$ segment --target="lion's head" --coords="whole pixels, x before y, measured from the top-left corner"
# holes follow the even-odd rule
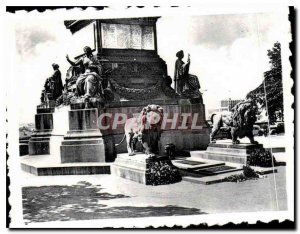
[[[151,130],[152,129],[160,129],[162,121],[163,121],[163,109],[159,105],[151,104],[146,107],[145,106],[141,112],[141,117],[140,115],[141,121],[142,126],[143,124],[143,129]]]
[[[233,143],[237,142],[237,137],[241,138],[245,137],[249,138],[251,143],[255,143],[253,136],[253,126],[257,119],[257,112],[258,110],[257,105],[255,101],[250,99],[239,103],[233,108],[232,123],[232,125],[233,129],[232,134]]]
[[[255,102],[251,100],[247,100],[237,104],[233,109],[232,122],[233,127],[239,128],[244,127],[246,127],[253,128],[253,124],[255,123],[257,119],[256,114],[257,116],[257,106]]]

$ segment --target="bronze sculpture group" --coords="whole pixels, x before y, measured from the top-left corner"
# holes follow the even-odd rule
[[[66,83],[64,87],[61,80],[61,74],[57,67],[60,67],[56,64],[53,64],[54,72],[53,76],[47,79],[44,86],[45,88],[42,92],[41,100],[42,104],[47,104],[48,99],[52,100],[57,101],[63,97],[63,91],[65,88],[65,93],[71,91],[76,99],[83,98],[84,102],[88,102],[90,98],[98,97],[99,98],[103,98],[105,92],[102,85],[103,75],[102,67],[96,56],[94,56],[90,47],[86,46],[83,50],[84,50],[84,54],[81,58],[74,62],[66,54],[66,59],[71,65],[71,66],[67,73]],[[69,88],[75,83],[75,89],[73,90]]]
[[[114,95],[111,89],[112,84],[114,86],[114,90],[118,93],[119,89],[122,89],[125,96],[131,97],[131,91],[135,97],[139,90],[130,90],[123,87],[119,87],[117,83],[112,79],[106,82],[107,84],[103,86],[103,81],[104,73],[106,73],[97,57],[93,55],[91,47],[86,46],[84,49],[84,55],[80,57],[77,61],[72,61],[67,54],[66,59],[71,65],[67,72],[65,88],[66,93],[71,92],[74,97],[73,99],[82,99],[86,102],[89,102],[90,98],[98,98],[107,101],[112,100]],[[158,83],[159,87],[151,87],[152,92],[147,91],[150,96],[154,96],[160,92],[160,88],[168,96],[174,96],[176,91],[177,97],[185,98],[189,98],[194,102],[202,103],[202,96],[199,90],[200,86],[199,80],[197,76],[189,74],[190,58],[188,58],[186,65],[182,60],[184,56],[184,52],[182,50],[176,53],[177,58],[175,65],[174,81],[175,85],[174,89],[171,87],[172,79],[168,76],[162,78],[163,83]],[[58,102],[58,106],[62,101],[63,86],[61,80],[61,75],[57,64],[55,64],[56,69],[52,77],[46,80],[45,87],[42,94],[41,100],[42,104],[46,102],[46,97]]]
[[[92,51],[90,47],[86,46],[85,48],[84,46],[84,51],[85,55],[74,63],[71,59],[70,61],[68,54],[66,57],[67,61],[74,67],[78,66],[83,70],[77,79],[76,84],[76,95],[80,97],[83,96],[87,99],[91,97],[95,97],[98,94],[102,94],[102,87],[101,83],[102,79],[102,67],[97,58],[97,57],[92,54]]]
[[[74,87],[74,95],[77,99],[82,98],[87,104],[90,98],[99,97],[103,99],[105,93],[102,82],[103,80],[103,69],[97,57],[93,55],[91,48],[87,46],[83,48],[84,54],[81,58],[74,62],[66,55],[67,61],[71,64],[66,81],[65,89],[72,83]],[[152,125],[149,121],[154,115],[158,115],[162,121],[163,111],[161,107],[156,105],[149,105],[143,109],[139,119],[133,118],[128,120],[125,125],[125,135],[122,141],[126,138],[128,151],[129,155],[134,155],[136,142],[141,142],[146,154],[151,155],[158,153],[158,143],[160,136],[160,126],[161,122]],[[215,136],[221,127],[224,125],[231,127],[233,145],[239,143],[237,137],[241,138],[246,136],[250,139],[251,143],[255,143],[252,131],[256,119],[254,102],[250,100],[239,104],[234,108],[233,113],[228,115],[224,114],[220,114],[212,115],[213,128],[211,135],[211,142],[215,143]],[[182,60],[184,57],[184,52],[181,50],[176,53],[177,59],[175,63],[175,71],[174,75],[175,91],[180,98],[185,98],[195,99],[202,104],[202,96],[199,90],[200,86],[198,77],[193,75],[189,74],[190,60],[190,54],[185,64]],[[63,94],[63,87],[58,64],[53,64],[54,74],[46,80],[45,87],[43,91],[41,99],[42,103],[46,103],[48,99],[56,100]],[[170,77],[164,78],[171,89],[170,85],[172,81]]]

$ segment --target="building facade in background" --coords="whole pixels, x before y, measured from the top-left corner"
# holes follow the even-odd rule
[[[242,99],[234,99],[228,98],[230,99],[221,100],[221,111],[231,111],[234,106],[240,102],[245,101]]]
[[[219,113],[225,111],[231,111],[233,107],[237,104],[242,101],[245,101],[242,99],[234,99],[228,98],[230,99],[225,99],[220,101],[220,106],[219,108],[215,108],[207,109],[207,119],[209,120],[212,114],[217,113]]]

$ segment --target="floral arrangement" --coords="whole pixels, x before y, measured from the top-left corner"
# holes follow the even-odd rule
[[[222,181],[225,182],[237,182],[235,183],[242,182],[248,180],[255,179],[259,178],[259,175],[248,165],[244,166],[243,167],[243,173],[236,175],[229,176],[223,179]]]
[[[256,149],[251,152],[250,156],[247,161],[248,165],[252,166],[267,167],[271,167],[275,165],[276,165],[276,161],[274,157],[271,153],[271,152],[266,150],[263,148],[259,149]]]
[[[161,185],[170,184],[174,183],[179,182],[183,179],[182,178],[178,169],[172,165],[170,161],[166,160],[167,161],[157,161],[149,162],[149,165],[146,171],[146,178],[147,184],[152,185]]]

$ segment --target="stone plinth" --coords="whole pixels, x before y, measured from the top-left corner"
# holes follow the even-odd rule
[[[70,163],[62,163],[56,159],[54,155],[42,155],[38,157],[27,156],[21,157],[21,166],[22,170],[28,173],[38,176],[43,176],[66,175],[81,175],[102,174],[110,174],[110,164],[101,162],[92,162]]]
[[[52,108],[39,108],[37,109],[37,113],[35,116],[35,129],[36,129],[34,133],[30,139],[28,145],[29,151],[29,155],[39,155],[50,154],[50,141],[51,135],[53,128],[53,115],[54,109]]]
[[[100,132],[98,124],[98,111],[96,107],[91,109],[87,109],[69,110],[69,130],[66,135],[65,135],[61,145],[61,162],[64,163],[89,162],[105,162],[105,152],[104,145],[101,132]]]
[[[111,167],[111,174],[127,179],[143,184],[148,185],[168,184],[178,182],[181,180],[181,177],[178,170],[174,167],[171,164],[167,157],[150,158],[146,155],[141,153],[133,156],[129,156],[125,153],[123,154],[119,154],[114,162]],[[164,171],[162,174],[170,174],[165,176],[166,179],[157,184],[154,183],[160,179],[164,180],[163,178],[159,178],[155,175],[151,174],[154,168],[161,167],[158,165],[162,165],[165,167],[169,167],[171,170]]]
[[[27,137],[23,137],[19,139],[19,150],[20,154],[19,154],[20,156],[27,155],[28,155],[29,151],[28,150],[28,145],[30,137],[31,136],[25,136]]]
[[[256,144],[241,144],[221,143],[223,144],[215,143],[217,144],[211,143],[208,147],[206,151],[201,155],[202,158],[221,161],[228,162],[244,164],[248,163],[247,162],[247,158],[250,157],[251,152],[256,149],[260,149],[263,148],[263,144],[254,145]]]

